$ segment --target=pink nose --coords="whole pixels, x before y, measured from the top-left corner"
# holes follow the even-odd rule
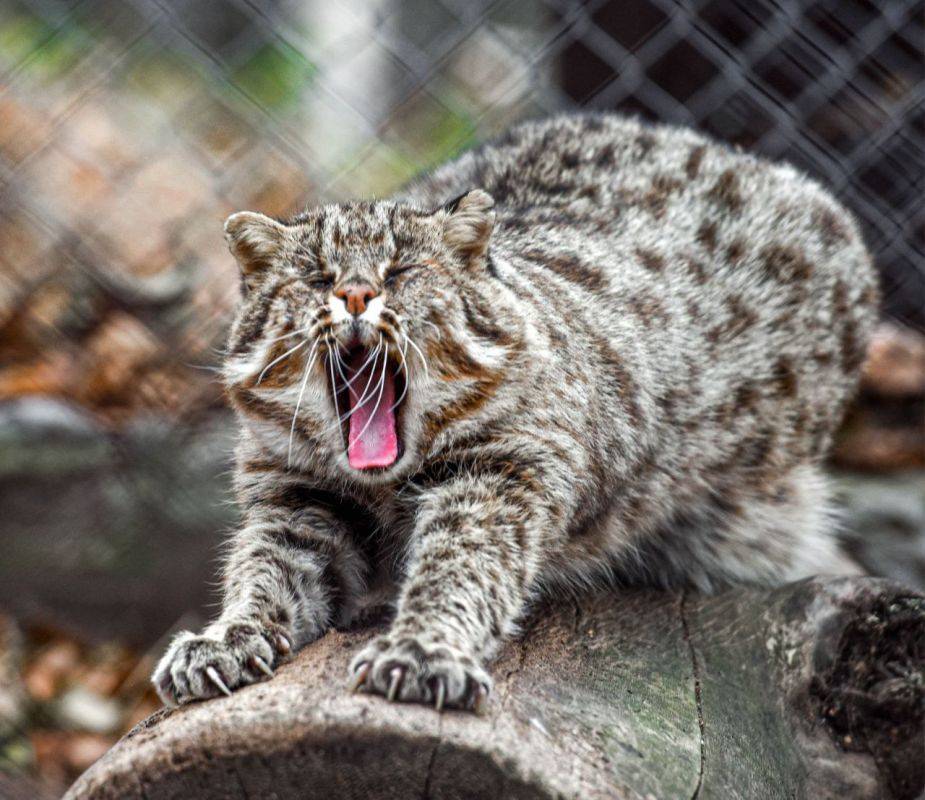
[[[366,309],[368,302],[377,296],[378,292],[369,284],[361,283],[350,283],[338,288],[334,291],[334,295],[344,301],[349,313],[355,316],[363,313]]]

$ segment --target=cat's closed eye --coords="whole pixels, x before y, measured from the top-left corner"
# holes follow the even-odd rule
[[[320,291],[328,290],[332,287],[334,282],[332,275],[322,273],[312,275],[306,278],[305,283],[312,289]]]
[[[422,269],[424,265],[419,263],[407,263],[409,264],[398,265],[390,268],[384,279],[385,285],[389,286],[394,285],[398,278],[402,275],[412,271]]]

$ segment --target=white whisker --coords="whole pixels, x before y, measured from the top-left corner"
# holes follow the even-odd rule
[[[307,339],[302,341],[292,348],[268,364],[261,372],[257,380],[255,385],[259,386],[266,373],[275,365],[302,347],[309,341]]]
[[[306,365],[302,382],[295,409],[291,426],[288,446],[287,467],[291,466],[291,457],[292,447],[298,414],[309,376],[318,352],[318,347],[320,340],[316,339],[311,349]]]
[[[403,371],[405,376],[404,385],[401,395],[389,409],[391,411],[395,410],[401,403],[407,394],[409,388],[410,378],[406,361],[407,343],[403,351],[399,346],[398,351],[400,356],[400,360],[397,372],[399,370]]]
[[[409,381],[406,379],[404,383],[404,386],[400,396],[392,405],[389,410],[390,412],[395,410],[401,403],[404,399],[407,394]]]
[[[365,405],[372,397],[374,389],[367,398],[367,393],[372,383],[376,370],[377,360],[373,365],[368,379],[360,398],[354,406],[344,415],[338,419],[338,423],[343,423],[357,410]],[[376,351],[377,355],[381,349],[381,338],[380,343],[377,347]],[[387,361],[387,355],[385,357]]]
[[[437,325],[433,323],[428,320],[421,320],[423,324],[429,325],[431,327],[436,331],[438,339],[442,337],[443,332]]]
[[[421,360],[425,372],[425,376],[429,379],[429,372],[426,359],[420,349],[417,345],[406,332],[402,332],[406,341],[416,352]]]
[[[329,349],[328,366],[328,370],[330,374],[331,382],[331,391],[333,400],[335,407],[335,412],[336,418],[340,416],[338,400],[337,399],[337,388],[334,373],[333,360],[330,355],[331,351],[330,346],[329,337],[325,336],[325,340],[328,344]]]
[[[346,382],[346,388],[349,389],[352,384],[368,365],[373,358],[377,358],[382,345],[381,340],[381,334],[380,337],[380,341],[375,350],[357,370],[352,378]]]
[[[281,340],[309,332],[312,326],[310,325],[301,329],[295,330],[283,335],[263,340],[267,343],[274,343]]]
[[[407,378],[407,367],[405,363],[405,351],[402,350],[400,345],[397,339],[395,341],[397,351],[400,357],[398,364],[396,365],[395,374],[396,376],[400,371],[404,370]],[[407,345],[405,349],[407,349]]]
[[[339,347],[335,341],[335,346],[333,350],[336,365],[338,372],[345,383],[348,381],[347,377],[343,369],[344,363],[340,355]]]
[[[385,386],[385,379],[388,361],[387,356],[384,358],[383,367],[379,383],[379,392],[375,406],[366,424],[357,436],[356,439],[361,439],[366,430],[372,422],[375,417],[381,402]]]

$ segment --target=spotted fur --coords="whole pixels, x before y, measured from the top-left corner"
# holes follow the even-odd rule
[[[738,582],[773,584],[820,572],[845,573],[855,569],[835,548],[826,482],[818,467],[856,381],[878,302],[874,272],[854,221],[823,189],[795,171],[716,144],[690,131],[599,115],[558,117],[521,126],[418,180],[393,199],[316,207],[283,224],[250,212],[230,217],[225,230],[242,268],[246,294],[231,333],[224,377],[241,425],[236,485],[245,520],[229,551],[222,614],[199,636],[178,637],[157,669],[154,681],[168,703],[204,697],[253,681],[287,652],[384,604],[395,610],[390,631],[356,656],[355,679],[372,691],[411,700],[469,706],[482,701],[491,682],[483,666],[538,592],[576,589],[614,578],[710,591]],[[380,341],[405,374],[408,392],[400,408],[401,457],[389,468],[359,471],[349,467],[333,391],[337,347],[359,330],[371,349]],[[356,279],[373,285],[380,296],[354,324],[333,290]]]

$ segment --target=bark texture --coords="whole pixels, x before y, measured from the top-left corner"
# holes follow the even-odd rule
[[[710,598],[648,591],[612,592],[535,610],[521,639],[508,645],[491,668],[497,684],[486,717],[388,703],[377,697],[348,694],[344,687],[349,657],[374,631],[333,632],[300,653],[270,681],[246,688],[229,697],[158,713],[139,725],[77,781],[66,796],[73,800],[260,797],[384,800],[472,798],[633,798],[839,798],[917,798],[925,789],[923,690],[925,663],[925,598],[886,581],[867,579],[808,580],[772,591],[739,590]]]

